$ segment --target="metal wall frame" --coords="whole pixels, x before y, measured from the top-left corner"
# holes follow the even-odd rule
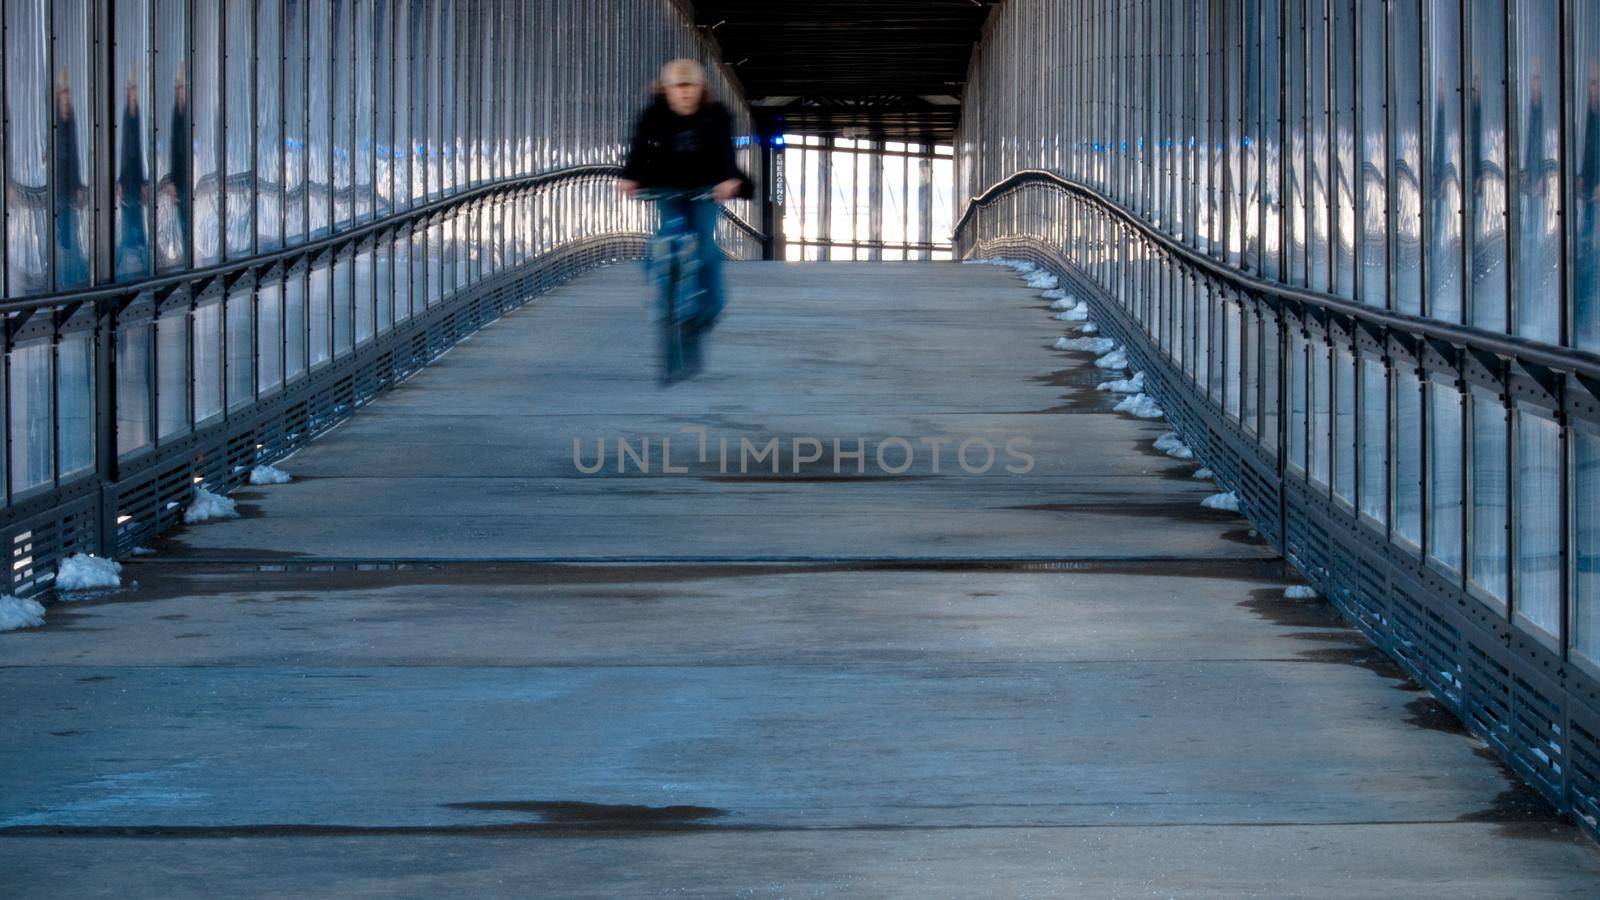
[[[1176,0],[1013,0],[992,16],[972,65],[957,152],[965,210],[957,229],[958,256],[1023,256],[1058,271],[1092,306],[1101,329],[1123,345],[1169,419],[1256,525],[1336,606],[1484,739],[1548,800],[1600,837],[1600,554],[1600,274],[1594,221],[1600,212],[1600,149],[1590,137],[1600,119],[1600,10],[1569,0],[1225,0],[1202,9]]]
[[[788,260],[951,260],[953,246],[945,241],[953,213],[953,151],[948,145],[788,134],[774,151],[784,156],[784,241]],[[898,197],[898,218],[895,211],[891,197]]]
[[[243,483],[252,467],[279,457],[347,416],[470,332],[587,268],[642,255],[654,212],[614,190],[628,134],[660,61],[675,55],[713,61],[715,51],[671,0],[547,0],[510,7],[478,0],[228,0],[201,9],[199,0],[0,0],[0,99],[7,115],[38,97],[6,80],[19,47],[33,54],[26,72],[53,71],[54,49],[3,27],[34,13],[79,9],[96,28],[85,40],[91,84],[70,83],[92,128],[93,163],[81,180],[92,195],[92,283],[57,293],[41,282],[11,281],[16,244],[0,243],[0,284],[29,287],[0,299],[5,330],[0,405],[5,431],[0,539],[10,550],[9,594],[48,589],[60,560],[74,551],[116,556],[180,521],[197,484],[221,492]],[[117,167],[138,152],[144,268],[125,268],[124,190]],[[742,200],[722,210],[717,242],[734,258],[760,258],[766,237],[745,220],[754,205]],[[8,153],[21,134],[8,125],[0,173],[49,201],[62,164],[13,170]],[[171,127],[143,101],[182,76],[209,99],[172,99]],[[737,87],[718,65],[707,66],[745,136],[751,125]],[[182,39],[182,61],[158,59],[157,12],[174,13],[165,33]],[[20,214],[32,229],[38,212],[8,205],[0,238],[9,239]],[[64,214],[44,206],[45,232],[27,238],[55,254],[49,223]],[[163,160],[193,171],[193,177],[160,182]],[[52,142],[60,124],[30,132]],[[48,121],[48,110],[30,106],[31,122]],[[242,22],[252,27],[246,44],[231,29]]]

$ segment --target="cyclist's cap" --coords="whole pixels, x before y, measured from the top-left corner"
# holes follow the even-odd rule
[[[704,85],[706,81],[704,70],[697,61],[686,59],[674,59],[665,64],[662,70],[661,77],[662,84],[669,86],[684,84]]]

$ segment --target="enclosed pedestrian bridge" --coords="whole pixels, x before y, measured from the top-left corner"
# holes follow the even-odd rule
[[[810,0],[0,0],[3,369],[0,533],[12,560],[0,601],[0,894],[576,895],[1597,896],[1600,881],[1600,9],[1541,0],[860,0]],[[717,211],[730,297],[698,378],[661,388],[647,255],[656,213],[617,190],[633,127],[663,61],[703,61],[755,193]]]

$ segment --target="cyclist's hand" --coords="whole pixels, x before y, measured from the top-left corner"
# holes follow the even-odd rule
[[[738,195],[741,185],[740,179],[728,179],[716,185],[713,192],[713,196],[719,202],[725,202],[734,198]]]
[[[630,198],[635,196],[640,188],[640,183],[631,180],[623,179],[618,181],[616,185],[618,192]]]

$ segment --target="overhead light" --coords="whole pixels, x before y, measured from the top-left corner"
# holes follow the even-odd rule
[[[750,101],[750,105],[754,107],[772,107],[787,106],[799,100],[799,97],[793,96],[769,96]]]
[[[923,100],[930,104],[940,106],[959,106],[961,102],[960,98],[946,94],[944,95],[920,95]]]

